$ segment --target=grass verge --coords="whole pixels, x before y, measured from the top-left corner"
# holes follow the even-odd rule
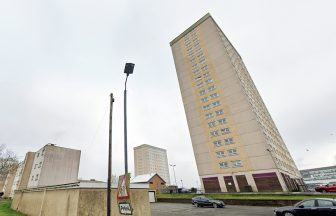
[[[6,200],[0,200],[0,215],[3,216],[24,216],[24,214],[22,214],[13,210],[10,208],[11,204],[11,202],[12,201],[4,199]]]
[[[336,194],[293,194],[289,193],[283,194],[256,194],[250,193],[252,194],[245,193],[239,194],[241,193],[233,194],[228,194],[222,193],[224,194],[205,194],[205,196],[210,198],[217,199],[230,199],[251,200],[297,200],[299,201],[304,199],[315,198],[332,198],[336,199]],[[199,196],[199,194],[158,194],[157,198],[185,199],[190,199],[196,196]]]

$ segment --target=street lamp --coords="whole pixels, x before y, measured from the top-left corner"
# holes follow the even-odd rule
[[[174,176],[175,184],[177,187],[176,174],[175,176],[175,171],[174,167],[177,165],[174,164],[169,164],[173,169]]]
[[[133,72],[135,64],[131,63],[126,63],[125,67],[124,72],[126,75],[124,93],[124,151],[125,169],[125,175],[129,174],[128,173],[128,163],[127,146],[127,102],[126,104],[127,98],[127,88],[126,88],[128,77],[131,74],[133,74]]]
[[[183,180],[181,178],[181,187],[183,190]]]

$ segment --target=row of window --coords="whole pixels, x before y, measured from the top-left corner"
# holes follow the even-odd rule
[[[214,86],[209,86],[206,90],[204,89],[200,91],[199,92],[200,95],[205,95],[206,92],[210,92],[216,89],[217,88],[213,85]]]
[[[231,132],[229,128],[222,128],[219,130],[211,131],[210,133],[211,137],[217,137],[217,136],[229,134]]]
[[[208,119],[212,118],[216,115],[217,116],[219,116],[223,114],[224,112],[224,110],[222,109],[218,110],[216,110],[213,114],[212,112],[210,113],[205,114],[206,118]],[[215,115],[214,114],[215,112]]]
[[[234,142],[233,138],[227,138],[223,140],[225,145],[233,144]],[[223,144],[222,140],[217,140],[212,143],[217,147],[219,147],[223,145]]]
[[[208,110],[214,107],[216,107],[220,105],[220,102],[219,101],[215,101],[215,102],[210,103],[212,104],[205,105],[201,108],[203,108],[203,110]]]
[[[209,97],[207,97],[201,98],[202,103],[203,102],[207,102],[211,99],[218,98],[219,96],[219,94],[217,93],[212,93],[214,94],[210,94]]]
[[[238,153],[236,149],[231,149],[227,150],[228,157],[229,156],[233,156],[238,155]],[[216,154],[217,157],[220,158],[221,158],[226,156],[224,151],[217,151]]]
[[[209,122],[208,125],[210,128],[217,126],[218,124],[221,125],[226,124],[227,123],[227,119],[225,118],[221,118],[223,119],[217,119],[219,120]]]
[[[229,161],[221,162],[219,163],[219,167],[222,169],[230,168],[241,167],[243,166],[243,164],[241,160],[234,160],[236,161],[232,161],[228,162]]]

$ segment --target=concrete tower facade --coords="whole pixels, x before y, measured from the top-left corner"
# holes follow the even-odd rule
[[[286,146],[239,54],[211,16],[207,14],[171,42],[171,46],[183,101],[197,166],[202,185],[206,192],[270,191],[292,191],[299,190],[303,183],[301,176]]]
[[[134,148],[134,158],[135,176],[146,174],[157,173],[166,183],[168,186],[170,183],[170,179],[168,163],[167,155],[167,151],[164,149],[153,146],[146,144],[145,144],[135,147]]]

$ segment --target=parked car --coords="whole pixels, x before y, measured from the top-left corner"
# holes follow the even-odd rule
[[[329,192],[336,192],[336,184],[329,184],[325,185],[319,186],[315,188],[315,191],[324,193]]]
[[[207,206],[217,208],[223,208],[225,207],[225,203],[222,201],[218,200],[210,199],[204,196],[198,196],[193,198],[192,199],[192,204],[196,206],[197,207],[202,207]]]
[[[293,206],[283,207],[278,208],[274,210],[274,215],[279,216],[335,216],[336,214],[336,200],[332,199],[322,198],[318,198],[316,199],[310,199],[302,201],[298,203]]]

